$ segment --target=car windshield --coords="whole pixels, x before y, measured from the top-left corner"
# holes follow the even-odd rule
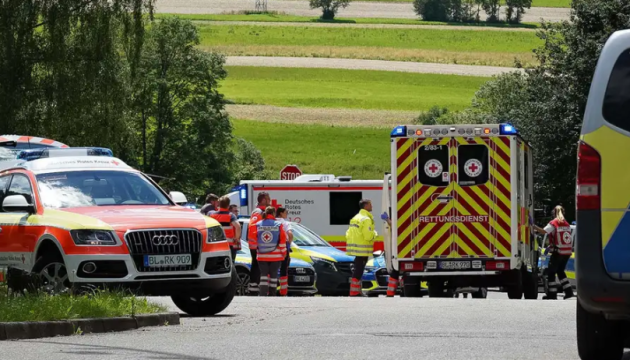
[[[115,171],[96,171],[75,171],[48,173],[37,175],[38,185],[42,202],[45,207],[52,208],[70,208],[92,206],[133,205],[171,205],[169,199],[143,175],[135,172]]]
[[[331,245],[313,232],[305,227],[299,224],[295,223],[291,223],[291,229],[293,232],[293,243],[299,246],[311,246],[330,247]]]

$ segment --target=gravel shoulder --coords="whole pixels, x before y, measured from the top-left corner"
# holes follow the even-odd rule
[[[444,25],[417,25],[395,24],[363,24],[341,23],[319,23],[315,22],[311,23],[305,22],[275,22],[253,21],[211,21],[195,20],[193,23],[217,26],[256,26],[279,27],[303,27],[326,28],[362,28],[385,29],[422,29],[445,30],[491,31],[505,31],[512,32],[516,31],[531,32],[538,31],[535,29],[528,28],[481,26],[466,26]]]
[[[270,67],[317,68],[345,69],[356,70],[365,70],[392,71],[416,73],[444,74],[489,77],[512,71],[524,71],[520,69],[501,67],[445,64],[422,63],[399,61],[366,60],[350,59],[318,58],[280,57],[245,56],[229,56],[226,62],[226,66],[247,66]]]
[[[419,115],[419,111],[400,111],[378,110],[346,109],[311,108],[282,107],[267,105],[227,105],[226,109],[231,118],[236,119],[249,120],[281,124],[284,123],[310,125],[323,125],[328,126],[351,127],[388,128],[404,123],[412,123],[415,118]]]
[[[217,14],[255,9],[254,0],[159,0],[156,5],[156,11],[162,13],[199,14]],[[339,10],[338,17],[398,18],[405,19],[417,19],[412,3],[353,2],[348,8]],[[310,9],[308,1],[284,0],[273,0],[268,2],[267,11],[277,11],[300,16],[318,16],[322,13],[317,9]],[[532,8],[527,11],[523,18],[523,22],[537,22],[543,19],[556,22],[569,19],[570,9],[562,8]],[[485,14],[482,14],[482,20],[485,20]]]

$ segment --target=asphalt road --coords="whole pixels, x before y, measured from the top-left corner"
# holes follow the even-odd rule
[[[156,11],[163,13],[217,14],[242,11],[255,9],[255,0],[159,0],[156,4]],[[337,17],[362,18],[396,18],[417,19],[412,3],[357,2],[350,3],[347,8],[339,10]],[[284,0],[272,0],[268,2],[267,10],[281,12],[292,15],[305,16],[321,16],[321,9],[310,9],[308,1]],[[541,18],[550,21],[560,21],[569,19],[570,9],[558,8],[533,8],[526,11],[523,22],[539,22]],[[485,21],[485,13],[480,15]],[[500,15],[504,16],[503,9]]]
[[[226,359],[309,359],[368,359],[497,360],[519,359],[538,360],[578,359],[575,336],[575,300],[543,301],[508,300],[505,294],[490,294],[488,299],[478,300],[470,299],[348,298],[264,298],[238,297],[221,316],[210,318],[183,318],[181,325],[110,334],[90,335],[0,343],[0,359],[38,360],[113,359],[176,359],[195,360]],[[169,300],[159,300],[171,305]]]

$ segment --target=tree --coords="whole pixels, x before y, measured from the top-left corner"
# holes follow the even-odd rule
[[[415,121],[415,123],[423,125],[434,125],[438,124],[438,120],[449,112],[448,108],[444,107],[443,109],[438,106],[433,106],[426,113],[421,113]]]
[[[227,188],[233,179],[231,170],[235,157],[231,149],[231,124],[224,110],[225,100],[218,90],[218,82],[228,76],[223,66],[225,58],[218,54],[198,50],[199,38],[196,27],[190,22],[171,17],[154,24],[147,33],[138,69],[138,76],[134,88],[135,129],[146,140],[141,163],[145,172],[166,177],[161,184],[178,189],[186,193],[199,195],[200,189],[214,188],[218,192]]]
[[[415,12],[425,21],[436,21],[447,22],[452,20],[452,11],[451,0],[414,0],[413,4]]]
[[[235,138],[235,144],[236,160],[233,165],[235,166],[233,173],[234,178],[233,183],[237,183],[241,180],[246,179],[269,179],[271,176],[266,169],[264,159],[260,151],[250,142],[241,138]]]
[[[129,152],[128,143],[131,134],[124,121],[127,116],[125,104],[128,92],[126,78],[133,77],[143,39],[145,21],[142,16],[147,11],[151,13],[153,0],[77,0],[55,1],[27,0],[0,0],[0,115],[0,134],[8,132],[53,137],[76,146],[106,143],[119,152]]]
[[[501,0],[481,0],[481,6],[484,11],[487,15],[487,22],[500,22],[500,18]]]
[[[341,8],[346,8],[349,4],[351,0],[310,0],[310,9],[322,8],[323,13],[321,19],[326,20],[333,20],[337,12]]]
[[[522,18],[525,13],[525,8],[529,9],[531,6],[532,0],[506,0],[506,18],[507,22],[517,24],[521,22]]]

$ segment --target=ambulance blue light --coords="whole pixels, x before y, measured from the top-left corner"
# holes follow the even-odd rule
[[[405,136],[406,134],[406,126],[398,126],[394,128],[391,133],[391,137],[398,137]]]
[[[232,191],[237,191],[239,192],[240,206],[247,206],[248,204],[248,199],[247,186],[246,184],[242,184],[232,188]]]
[[[22,150],[16,157],[20,160],[31,161],[44,158],[74,156],[102,156],[113,157],[113,153],[112,150],[105,148],[63,148],[57,149],[40,148],[36,149]]]
[[[500,127],[500,135],[514,135],[518,134],[518,132],[516,128],[510,124],[501,124]]]

